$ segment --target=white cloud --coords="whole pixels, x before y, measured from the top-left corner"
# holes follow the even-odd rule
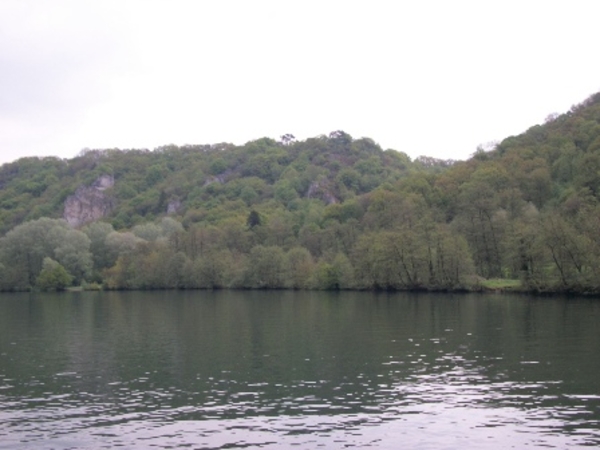
[[[276,137],[289,131],[301,139],[341,128],[356,137],[369,136],[386,148],[402,150],[414,157],[424,154],[442,158],[467,158],[478,144],[516,134],[541,121],[551,112],[563,112],[600,88],[600,65],[596,57],[595,19],[600,8],[594,1],[550,2],[449,2],[253,1],[78,1],[6,0],[0,3],[0,124],[0,163],[25,155],[73,156],[83,147],[153,148],[165,144],[230,142],[241,143],[264,136]]]

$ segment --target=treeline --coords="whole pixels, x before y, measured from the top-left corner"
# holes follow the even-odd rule
[[[319,222],[323,215],[333,213],[332,209],[315,200],[307,204],[308,208],[285,217],[276,215],[268,219],[252,209],[247,217],[228,220],[218,225],[195,224],[186,229],[175,219],[166,217],[155,223],[136,225],[129,231],[115,231],[111,224],[103,222],[92,223],[81,230],[71,229],[64,220],[43,218],[17,226],[1,239],[0,288],[5,290],[50,289],[63,289],[73,284],[91,286],[102,285],[107,289],[228,288],[351,289],[459,289],[466,287],[473,270],[466,241],[447,226],[425,223],[420,218],[397,229],[363,232],[359,221],[354,217],[342,222],[330,218],[324,228],[311,221],[298,231],[294,231],[294,220],[305,214],[308,221],[312,213]]]
[[[0,287],[5,290],[61,288],[74,284],[101,285],[109,289],[226,288],[357,289],[477,289],[485,278],[520,279],[524,290],[600,293],[600,93],[562,115],[551,115],[544,125],[536,126],[519,136],[507,138],[490,151],[479,150],[468,162],[441,161],[425,157],[412,161],[404,153],[383,150],[370,139],[354,139],[341,131],[297,143],[289,134],[278,141],[263,139],[238,147],[227,144],[212,146],[166,147],[152,151],[89,150],[71,161],[25,159],[0,168],[0,219],[7,232],[0,241]],[[104,173],[114,176],[115,186],[107,191],[116,200],[117,208],[105,219],[74,231],[59,219],[63,200],[82,184],[88,185]],[[48,172],[31,169],[38,164]]]

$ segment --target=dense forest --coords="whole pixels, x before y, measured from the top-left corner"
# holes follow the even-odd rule
[[[24,158],[0,168],[0,290],[61,289],[71,286],[111,289],[228,288],[469,290],[482,288],[490,280],[511,280],[508,284],[530,292],[557,292],[600,294],[600,92],[560,116],[555,114],[520,135],[508,137],[487,151],[480,149],[467,161],[446,161],[423,157],[412,160],[403,152],[383,149],[369,138],[354,139],[342,130],[298,142],[290,133],[277,140],[264,138],[239,146],[228,144],[160,147],[154,150],[83,150],[75,159]],[[106,212],[101,219],[75,226],[63,219],[69,198],[104,177],[112,181],[102,192]]]

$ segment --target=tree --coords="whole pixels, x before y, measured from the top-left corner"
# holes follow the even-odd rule
[[[561,288],[569,290],[580,290],[588,284],[589,275],[595,275],[593,257],[593,244],[587,235],[578,232],[572,224],[556,213],[549,213],[543,217],[542,224],[543,241],[550,253],[554,267],[557,272]]]
[[[289,180],[279,180],[274,186],[274,195],[277,200],[281,202],[285,205],[287,205],[295,199],[298,198],[298,194],[292,185]]]
[[[315,270],[315,286],[320,289],[333,290],[347,289],[355,287],[354,272],[353,268],[347,256],[342,253],[338,253],[333,259],[328,262],[326,257],[318,263]]]
[[[212,250],[196,260],[193,265],[191,273],[188,273],[188,282],[192,286],[197,288],[216,289],[228,287],[231,280],[228,273],[229,268],[233,266],[233,258],[231,252],[227,250]]]
[[[400,223],[403,215],[402,201],[403,197],[397,193],[388,191],[381,188],[370,193],[368,198],[370,202],[366,213],[365,220],[369,227],[373,229],[392,229],[396,224]]]
[[[110,223],[102,222],[92,222],[81,230],[85,233],[90,240],[90,249],[94,262],[94,268],[100,270],[109,267],[106,258],[106,239],[111,232],[116,231]]]
[[[295,247],[286,252],[286,287],[294,289],[306,289],[310,287],[310,282],[313,270],[314,270],[314,261],[309,251],[302,247]]]
[[[33,285],[42,268],[42,264],[45,257],[53,257],[53,249],[48,238],[51,229],[58,227],[69,228],[66,222],[53,219],[44,218],[34,221],[26,222],[12,229],[0,240],[1,258],[8,270],[7,277],[7,284],[17,289],[24,289]]]
[[[106,247],[106,266],[110,267],[116,263],[119,257],[132,252],[136,249],[137,246],[145,241],[130,232],[116,232],[116,231],[108,234],[105,241]]]
[[[287,146],[292,144],[294,143],[296,139],[294,135],[289,133],[283,134],[285,135],[280,136],[280,141],[283,145]]]
[[[175,233],[179,233],[184,231],[182,224],[178,221],[171,217],[163,217],[158,224],[161,229],[163,237],[169,237]]]
[[[90,251],[90,240],[83,232],[70,228],[64,220],[44,218],[33,221],[25,222],[8,232],[0,241],[0,260],[7,267],[6,286],[11,288],[20,290],[35,285],[37,277],[41,271],[43,262],[46,257],[56,260],[75,276],[75,281],[80,282],[90,273],[92,266],[92,259]]]
[[[336,181],[340,184],[344,185],[348,189],[354,192],[358,192],[361,184],[361,175],[355,170],[351,168],[344,168],[337,174]]]
[[[42,269],[36,280],[36,287],[44,291],[53,290],[62,290],[71,285],[73,278],[61,264],[54,260],[48,257],[43,259]]]
[[[163,231],[160,226],[153,223],[143,223],[133,227],[132,232],[137,237],[147,241],[155,241],[163,235]]]
[[[256,288],[282,288],[285,284],[285,255],[282,249],[276,246],[266,246],[259,245],[252,248],[248,260],[246,276],[246,283],[247,287]]]
[[[249,206],[256,202],[259,197],[259,196],[255,189],[251,186],[247,185],[242,188],[240,194],[240,198]]]
[[[254,210],[251,210],[249,214],[246,222],[249,229],[250,228],[251,229],[262,224],[262,221],[260,216],[259,213]]]
[[[74,277],[74,282],[79,284],[91,275],[93,264],[92,254],[90,250],[91,241],[86,234],[78,230],[57,227],[50,232],[48,239],[54,241],[54,256],[59,263]]]
[[[508,175],[503,168],[492,165],[488,165],[474,173],[470,180],[461,187],[460,202],[460,213],[458,221],[461,230],[466,237],[472,250],[477,273],[487,278],[492,277],[502,277],[504,262],[501,242],[502,241],[506,215],[498,214],[501,210],[499,191],[508,184]]]

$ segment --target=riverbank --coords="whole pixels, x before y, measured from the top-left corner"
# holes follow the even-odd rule
[[[471,284],[452,289],[447,288],[441,289],[423,287],[408,289],[381,288],[377,289],[348,289],[344,288],[330,289],[308,288],[301,289],[284,287],[278,288],[238,288],[226,287],[200,288],[137,288],[111,289],[99,283],[91,283],[65,288],[64,292],[115,291],[164,291],[168,290],[177,291],[194,290],[253,291],[334,291],[357,292],[414,292],[447,293],[490,293],[549,296],[558,295],[572,295],[592,297],[599,297],[600,293],[573,289],[535,289],[524,286],[521,280],[496,278],[490,279],[479,278]],[[36,289],[30,289],[30,291],[43,292]]]

